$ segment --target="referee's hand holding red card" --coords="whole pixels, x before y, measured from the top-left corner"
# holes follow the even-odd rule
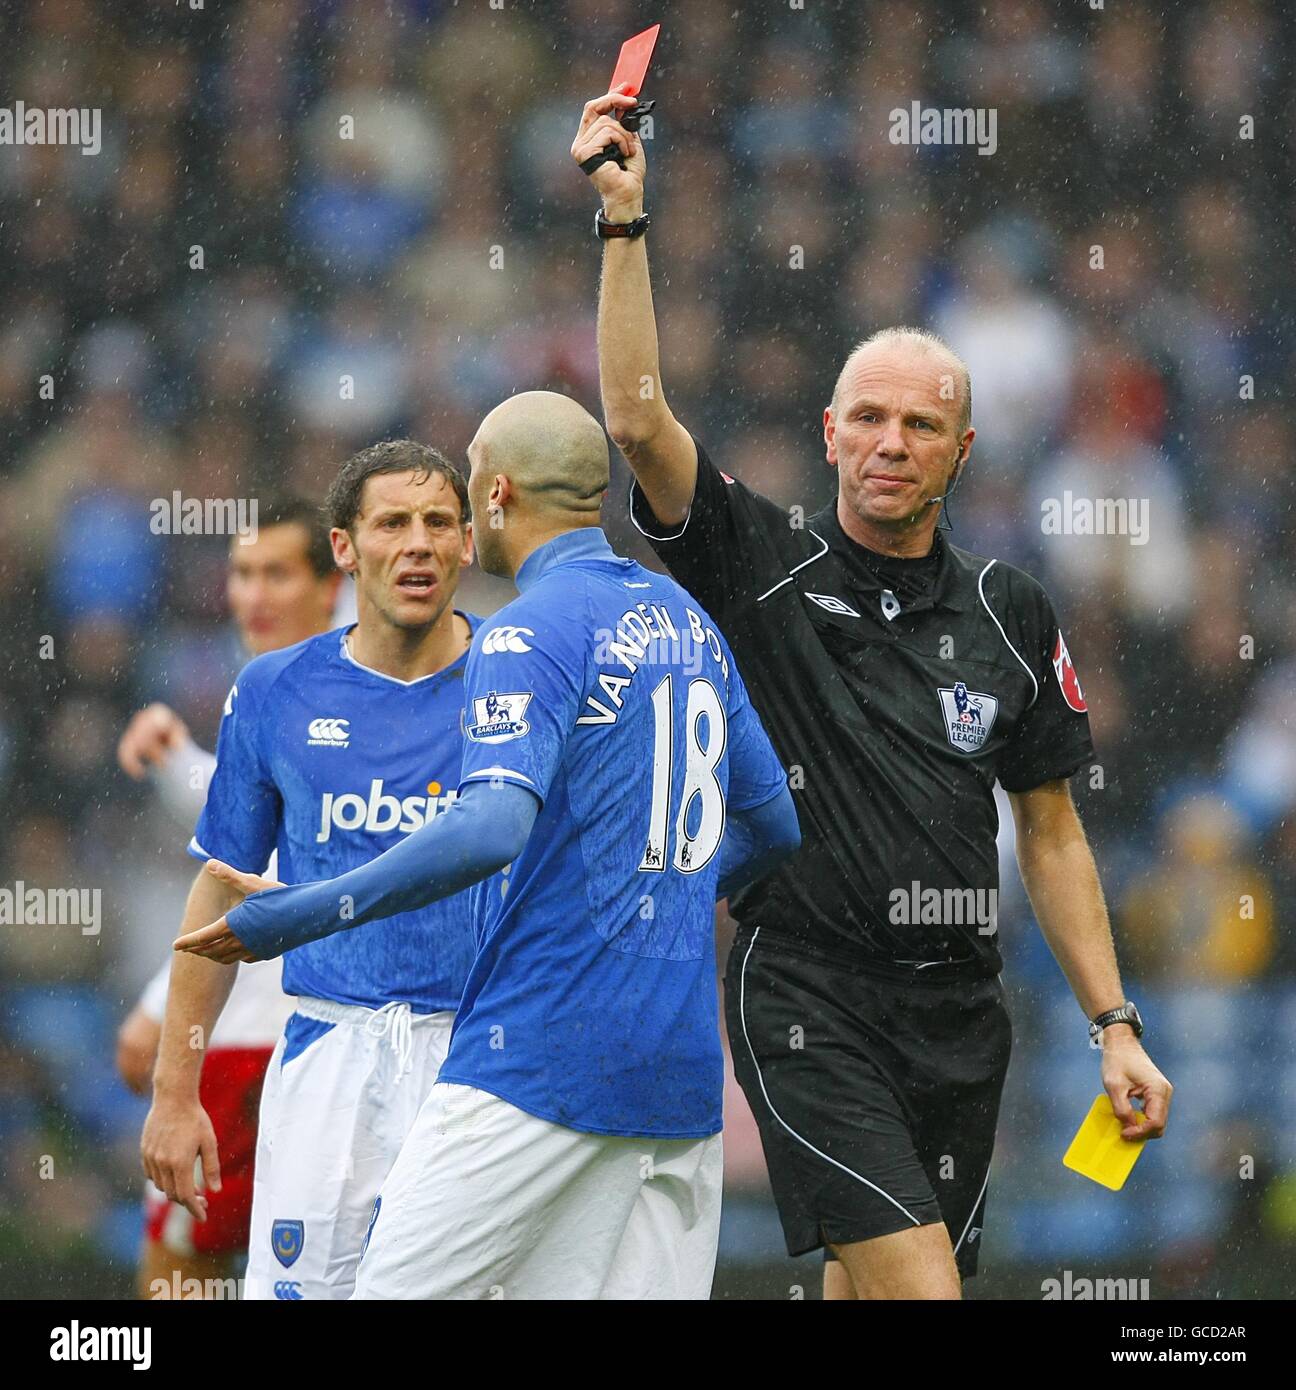
[[[627,220],[642,211],[646,164],[643,144],[638,134],[622,127],[617,115],[637,105],[637,97],[614,91],[584,104],[579,130],[571,148],[572,159],[579,165],[611,144],[616,145],[625,161],[624,169],[612,161],[605,163],[589,176],[604,205],[609,220]]]

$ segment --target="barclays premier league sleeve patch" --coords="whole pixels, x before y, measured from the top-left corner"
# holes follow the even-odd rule
[[[1064,699],[1071,710],[1077,713],[1087,713],[1087,703],[1084,696],[1062,633],[1059,629],[1052,659],[1053,668]]]
[[[530,731],[530,725],[523,716],[533,696],[533,692],[505,693],[490,691],[485,696],[474,698],[471,718],[465,721],[465,733],[471,741],[486,744],[497,744],[524,736]]]

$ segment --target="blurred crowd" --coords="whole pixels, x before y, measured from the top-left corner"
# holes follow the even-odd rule
[[[136,1234],[134,1148],[142,1111],[111,1076],[111,1032],[172,935],[190,868],[180,828],[115,767],[114,742],[132,709],[165,699],[208,747],[238,658],[223,608],[224,537],[153,534],[155,498],[248,498],[271,484],[318,497],[345,456],[377,438],[408,433],[459,460],[483,412],[517,389],[566,389],[598,414],[592,191],[568,156],[582,102],[603,91],[620,41],[659,18],[647,203],[665,386],[674,410],[726,469],[786,505],[818,510],[835,486],[823,458],[821,414],[846,351],[879,326],[914,323],[942,333],[971,366],[977,435],[970,468],[948,507],[955,544],[1028,567],[1051,591],[1088,699],[1099,762],[1075,783],[1108,893],[1130,989],[1152,1019],[1151,1054],[1178,1085],[1179,1131],[1155,1158],[1177,1288],[1203,1292],[1244,1228],[1284,1242],[1296,1231],[1296,953],[1290,913],[1296,887],[1295,413],[1290,395],[1296,15],[1258,0],[1062,5],[1043,0],[873,0],[737,7],[728,0],[504,0],[265,0],[217,6],[112,6],[105,0],[27,0],[0,12],[5,92],[30,107],[102,107],[103,149],[0,145],[0,499],[0,805],[0,884],[102,887],[103,929],[0,928],[0,1294],[126,1276]],[[1003,943],[1017,997],[1018,1045],[982,1268],[1133,1252],[1148,1193],[1100,1202],[1056,1161],[1098,1086],[1079,1014],[1009,881]],[[737,1113],[729,1146],[735,1198],[724,1260],[780,1259],[754,1137]],[[892,144],[890,112],[916,103],[997,111],[998,149]],[[1145,503],[1146,535],[1046,534],[1041,513],[1063,497]],[[627,469],[617,458],[606,525],[619,548],[650,558],[626,522]],[[474,575],[462,606],[493,609],[510,590]],[[1240,1181],[1238,1153],[1256,1157],[1257,1177]]]

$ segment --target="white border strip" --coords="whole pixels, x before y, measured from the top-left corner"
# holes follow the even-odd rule
[[[820,543],[823,548],[816,554],[794,567],[785,578],[754,600],[758,603],[763,601],[784,585],[791,582],[792,578],[797,572],[823,557],[828,551],[829,547],[827,542],[816,533],[810,530],[809,534],[813,535]]]
[[[639,494],[648,510],[652,512],[651,506],[636,476],[632,479],[629,498],[629,517],[635,529],[648,540],[669,541],[677,540],[683,536],[691,518],[693,509],[691,505],[678,531],[672,535],[653,535],[643,529],[635,514],[635,489],[638,488]]]
[[[351,624],[342,632],[339,648],[341,657],[357,669],[369,675],[403,688],[410,688],[424,682],[431,681],[443,675],[467,656],[467,650],[443,668],[409,680],[403,680],[359,662],[351,653],[348,640],[349,635],[355,624]],[[475,637],[476,633],[466,615],[461,610],[453,609],[454,613],[464,617],[470,629],[470,640]]]
[[[495,766],[475,771],[462,778],[461,785],[465,785],[474,781],[504,779],[515,779],[533,792],[538,790],[533,780],[520,772],[501,766]]]
[[[986,1177],[976,1200],[973,1204],[966,1223],[958,1242],[954,1247],[954,1253],[957,1254],[967,1234],[977,1210],[983,1200],[988,1185],[989,1167],[987,1167]]]
[[[999,631],[1003,640],[1028,676],[1034,689],[1034,695],[1027,709],[1031,708],[1039,696],[1038,682],[1029,666],[1009,640],[1001,624],[986,600],[983,585],[984,577],[998,561],[992,559],[981,572],[978,578],[978,593],[983,606]]]
[[[745,984],[747,964],[761,929],[757,928],[747,950],[740,975],[740,1000],[739,1011],[745,1040],[760,1083],[762,1094],[771,1114],[788,1133],[818,1156],[878,1193],[909,1218],[915,1227],[924,1224],[881,1188],[818,1149],[786,1123],[771,1102],[748,1034],[745,1015]]]

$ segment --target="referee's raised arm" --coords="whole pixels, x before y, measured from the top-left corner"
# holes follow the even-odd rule
[[[625,159],[625,169],[610,161],[593,170],[589,177],[602,200],[600,235],[605,238],[598,321],[598,345],[602,401],[607,432],[627,458],[656,517],[667,525],[683,521],[690,508],[697,478],[697,452],[692,438],[669,411],[662,387],[656,329],[644,237],[644,190],[646,162],[641,138],[620,125],[616,113],[635,104],[635,98],[612,92],[586,103],[571,153],[578,166],[613,142]]]

